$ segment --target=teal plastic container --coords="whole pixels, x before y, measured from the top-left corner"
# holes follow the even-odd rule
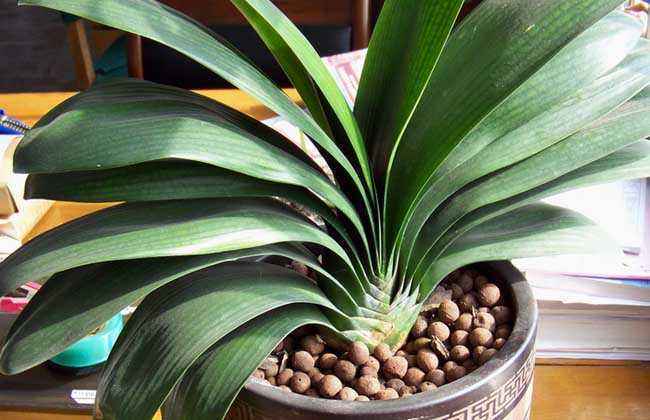
[[[92,335],[87,336],[77,342],[50,360],[50,364],[53,364],[55,368],[61,368],[72,373],[90,373],[95,367],[98,368],[105,362],[123,327],[123,319],[121,313],[112,318],[105,324],[103,328]]]

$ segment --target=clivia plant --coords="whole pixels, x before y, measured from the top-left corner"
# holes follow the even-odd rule
[[[35,238],[0,264],[0,294],[5,294],[31,279],[50,278],[17,319],[5,340],[0,360],[1,372],[13,375],[45,361],[95,329],[127,305],[142,300],[121,335],[103,371],[97,392],[96,417],[149,420],[174,389],[173,411],[193,420],[223,416],[252,372],[286,334],[305,324],[321,325],[331,343],[359,341],[372,348],[383,342],[395,350],[403,344],[423,304],[444,275],[473,262],[563,253],[590,252],[610,244],[610,239],[581,214],[538,202],[541,198],[577,187],[650,175],[650,90],[650,44],[640,37],[640,23],[615,10],[622,0],[487,0],[457,26],[453,26],[463,0],[387,0],[374,30],[354,107],[350,108],[319,56],[297,28],[268,0],[232,0],[276,58],[306,105],[305,112],[229,44],[195,21],[153,0],[21,0],[19,4],[44,6],[156,40],[199,62],[263,103],[305,133],[327,161],[333,180],[302,150],[265,125],[225,105],[189,91],[138,80],[116,79],[98,84],[55,107],[22,140],[15,154],[14,170],[30,174],[26,195],[31,198],[122,203],[66,224]],[[315,280],[279,265],[250,257],[278,256],[304,264],[315,272]],[[321,223],[305,217],[286,201],[308,209]]]

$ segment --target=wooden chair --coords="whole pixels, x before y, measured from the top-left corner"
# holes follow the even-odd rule
[[[370,35],[371,0],[274,0],[273,2],[297,25],[334,25],[349,26],[351,30],[351,50],[367,47]],[[87,27],[81,19],[68,24],[68,36],[74,61],[79,89],[87,89],[96,78],[93,62],[93,52],[97,58],[123,33],[91,22]],[[209,26],[218,25],[245,25],[246,21],[229,0],[161,0],[166,4]],[[128,72],[131,77],[143,78],[143,73],[142,39],[137,35],[127,34],[127,56]],[[86,28],[91,29],[89,38]]]

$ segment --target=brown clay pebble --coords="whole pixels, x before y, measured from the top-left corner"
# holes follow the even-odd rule
[[[379,361],[374,357],[373,356],[369,356],[367,361],[362,365],[364,366],[373,368],[377,371],[379,370],[381,366]]]
[[[349,382],[353,380],[356,376],[357,370],[356,366],[351,362],[347,360],[339,360],[334,367],[334,374],[344,382]]]
[[[478,300],[473,293],[467,293],[461,297],[458,301],[458,306],[461,312],[471,313],[473,308],[476,309],[479,305]]]
[[[359,370],[359,374],[360,376],[369,375],[374,376],[378,376],[378,370],[371,366],[362,366]]]
[[[491,283],[487,283],[482,285],[478,291],[478,298],[482,305],[490,307],[494,306],[498,302],[500,298],[500,289],[495,284]]]
[[[471,330],[474,319],[471,313],[464,313],[459,316],[459,318],[455,321],[454,326],[456,330],[459,330],[469,331]]]
[[[338,394],[343,387],[341,380],[337,377],[333,375],[325,375],[322,379],[319,384],[319,391],[322,396],[327,398],[331,398]]]
[[[410,367],[407,371],[403,378],[404,382],[408,385],[414,386],[418,386],[424,380],[425,374],[421,369],[414,367]]]
[[[275,386],[276,384],[277,386],[276,378],[274,377],[269,377],[265,379],[267,380],[266,381],[270,384]]]
[[[309,389],[311,385],[311,381],[309,377],[306,373],[302,372],[296,372],[292,377],[290,381],[290,387],[293,392],[302,394]]]
[[[286,385],[281,385],[277,387],[281,390],[281,391],[290,393],[292,392],[291,388],[290,388]]]
[[[496,329],[495,334],[495,338],[502,338],[507,339],[512,331],[508,325],[501,325]]]
[[[401,378],[405,375],[408,368],[408,362],[406,358],[397,356],[393,356],[386,360],[383,366],[383,373],[387,379],[397,378]]]
[[[428,372],[432,370],[437,368],[439,363],[438,357],[436,355],[432,350],[428,349],[420,349],[417,354],[417,364],[423,371]]]
[[[468,348],[462,345],[455,345],[450,351],[450,355],[453,360],[458,363],[461,364],[467,360],[468,360],[470,356],[470,352]]]
[[[302,350],[295,353],[292,358],[292,368],[305,372],[309,372],[308,371],[315,367],[314,359],[310,353],[306,351]]]
[[[264,371],[266,377],[273,377],[277,375],[279,371],[279,367],[278,364],[274,363],[268,366]]]
[[[497,338],[494,342],[493,347],[498,350],[502,348],[506,341],[504,338]]]
[[[387,400],[400,398],[398,392],[391,388],[387,388],[382,390],[381,390],[375,394],[375,398],[378,400]]]
[[[394,378],[389,380],[385,383],[386,388],[387,387],[392,388],[398,391],[403,387],[406,385],[404,381],[400,379],[396,378]]]
[[[260,369],[256,369],[254,373],[253,372],[253,377],[260,379],[265,379],[265,373],[264,371]]]
[[[402,388],[398,391],[398,393],[400,398],[405,398],[413,395],[414,392],[413,391],[410,386],[406,386]]]
[[[437,389],[437,385],[432,382],[426,381],[425,381],[421,383],[419,387],[420,392],[424,392],[431,391]]]
[[[443,370],[439,369],[435,369],[433,370],[428,372],[426,376],[425,377],[425,381],[434,383],[436,386],[440,386],[444,385],[446,381],[445,378],[445,373]]]
[[[287,368],[283,370],[276,376],[276,381],[277,385],[287,385],[294,374],[293,370],[288,368]]]
[[[410,367],[415,367],[417,364],[417,359],[416,355],[411,354],[407,354],[407,355],[403,357],[407,360],[407,365],[410,369]]]
[[[457,305],[453,301],[449,300],[443,300],[437,310],[437,317],[444,323],[449,325],[453,323],[460,315],[460,311]]]
[[[373,356],[378,360],[383,363],[391,357],[393,356],[393,354],[388,345],[384,343],[379,343],[375,348],[373,352]]]
[[[458,366],[458,364],[453,361],[447,361],[442,367],[443,372],[445,373],[445,374],[446,379],[448,375],[451,370]]]
[[[465,272],[459,277],[456,283],[460,286],[464,293],[471,291],[474,286],[474,280],[469,273]]]
[[[469,334],[469,340],[472,346],[478,346],[491,347],[493,343],[493,336],[491,332],[487,329],[483,328],[476,328]]]
[[[349,401],[353,401],[358,397],[358,393],[353,389],[349,387],[345,387],[340,390],[336,397],[340,400]]]
[[[464,293],[463,289],[457,284],[453,283],[450,287],[452,292],[452,299],[459,299]]]
[[[469,340],[469,335],[471,334],[466,331],[462,330],[455,330],[450,336],[450,342],[452,346],[463,345],[467,345]]]
[[[360,342],[353,342],[350,346],[348,352],[348,357],[349,361],[356,365],[361,365],[365,363],[368,359],[370,355],[368,348],[364,343]]]
[[[442,322],[436,321],[429,325],[427,332],[430,337],[436,337],[442,341],[448,340],[450,334],[450,330],[448,326]]]
[[[472,349],[472,357],[475,362],[478,362],[482,353],[486,350],[486,347],[482,346],[477,346]]]
[[[474,317],[473,322],[473,326],[476,328],[484,328],[489,330],[494,331],[496,324],[494,317],[490,314],[481,312]]]
[[[466,360],[462,365],[466,370],[467,373],[469,373],[475,370],[477,366],[475,364],[472,360]]]
[[[402,357],[406,357],[409,353],[406,351],[402,349],[399,349],[395,354],[395,356]]]
[[[356,382],[355,387],[358,393],[362,395],[371,396],[376,394],[380,389],[380,383],[377,377],[366,375],[359,377]]]
[[[311,388],[306,391],[305,392],[303,395],[316,398],[319,397],[319,394],[317,390],[313,388]]]
[[[497,351],[496,349],[490,348],[482,352],[479,358],[479,364],[482,365],[492,358]]]
[[[321,369],[329,370],[333,369],[338,360],[338,358],[335,354],[331,353],[324,353],[319,357],[318,364]]]
[[[306,351],[313,355],[318,355],[322,353],[325,348],[325,344],[321,338],[315,335],[307,335],[301,339],[300,344],[301,348]]]
[[[511,321],[511,311],[509,307],[503,306],[494,306],[490,311],[491,315],[493,316],[495,320],[497,325],[500,325]]]
[[[484,276],[482,275],[478,275],[474,280],[474,288],[475,290],[479,290],[484,284],[488,283],[488,279]]]
[[[366,402],[370,401],[370,400],[367,396],[363,395],[359,395],[355,400],[355,401],[359,401]]]
[[[416,320],[411,330],[411,333],[412,337],[417,338],[422,337],[425,333],[427,329],[428,325],[428,323],[426,319],[421,315],[419,315]]]
[[[479,307],[477,311],[480,313],[488,313],[490,312],[490,308],[482,306],[483,307]]]
[[[449,382],[452,382],[466,375],[466,369],[462,366],[457,366],[452,369],[446,374],[446,377]]]

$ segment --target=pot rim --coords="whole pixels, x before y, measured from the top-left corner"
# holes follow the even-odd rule
[[[258,398],[266,399],[276,404],[301,411],[318,412],[328,415],[347,415],[351,414],[388,415],[415,410],[435,405],[442,405],[487,384],[494,378],[511,367],[527,349],[529,344],[535,338],[537,318],[537,306],[532,291],[523,274],[508,261],[498,261],[479,264],[485,271],[492,272],[502,283],[507,285],[516,310],[516,320],[510,336],[501,350],[485,364],[466,376],[446,385],[439,391],[414,394],[408,398],[382,401],[361,402],[332,400],[305,396],[300,394],[285,392],[275,387],[250,378],[244,389]]]

